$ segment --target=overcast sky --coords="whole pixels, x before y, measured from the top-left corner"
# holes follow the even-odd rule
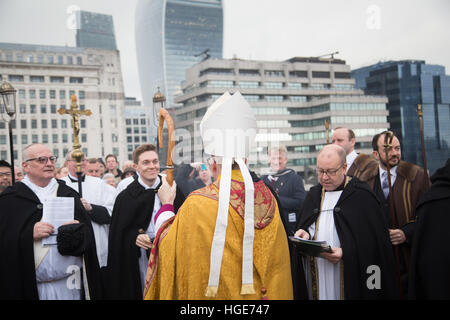
[[[428,63],[444,65],[450,74],[450,0],[445,0],[224,0],[224,58],[231,58],[235,55],[243,59],[270,60],[285,60],[295,56],[317,56],[338,51],[336,57],[345,60],[354,69],[384,60],[399,59],[423,59]],[[134,25],[135,6],[138,0],[117,1],[107,0],[0,0],[0,42],[75,46],[75,31],[67,27],[71,8],[75,6],[83,10],[113,15],[117,43],[121,56],[122,69],[126,96],[142,97],[139,82],[135,50]]]

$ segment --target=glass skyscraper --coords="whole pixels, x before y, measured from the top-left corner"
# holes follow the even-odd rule
[[[79,25],[76,34],[76,47],[95,48],[117,50],[114,30],[113,19],[111,15],[82,11],[77,11],[77,18]]]
[[[177,107],[174,103],[174,96],[181,93],[181,83],[185,78],[185,70],[209,56],[215,58],[222,58],[223,38],[223,13],[222,0],[140,0],[136,9],[136,48],[141,88],[144,105],[151,106],[153,96],[159,87],[161,92],[167,97],[167,107]]]
[[[423,166],[419,124],[417,113],[417,105],[422,104],[423,112],[424,132],[428,170],[432,174],[439,168],[443,166],[450,155],[450,76],[445,75],[445,70],[444,66],[426,64],[425,61],[407,60],[403,61],[390,61],[377,64],[352,71],[352,75],[356,81],[355,85],[371,95],[386,95],[390,101],[387,106],[389,111],[388,122],[402,143],[402,159]]]

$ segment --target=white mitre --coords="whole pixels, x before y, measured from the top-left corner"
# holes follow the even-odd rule
[[[219,190],[219,205],[211,251],[209,280],[205,295],[212,298],[217,295],[228,217],[231,183],[231,175],[233,160],[238,164],[244,179],[245,189],[245,204],[243,250],[242,275],[242,281],[241,294],[254,294],[253,279],[253,250],[254,228],[254,186],[251,176],[244,159],[248,157],[256,135],[256,122],[254,114],[248,103],[238,91],[233,96],[226,92],[209,107],[200,124],[200,130],[204,146],[205,153],[221,158],[222,167]]]

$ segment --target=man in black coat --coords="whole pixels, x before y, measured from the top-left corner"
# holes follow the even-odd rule
[[[5,190],[0,196],[0,299],[98,299],[103,297],[100,282],[100,271],[96,254],[95,243],[90,219],[84,209],[78,194],[62,182],[53,178],[55,158],[47,146],[39,144],[34,144],[27,147],[23,152],[24,158],[22,165],[27,174],[26,178]],[[43,246],[42,241],[56,231],[54,227],[47,222],[41,221],[47,200],[56,197],[74,197],[74,218],[58,228],[57,246]],[[84,277],[79,273],[71,274],[75,271],[81,271]]]
[[[450,159],[448,159],[445,166],[437,170],[431,178],[432,184],[431,188],[422,196],[416,208],[417,217],[416,222],[416,229],[413,241],[409,283],[409,299],[450,299],[450,248],[448,245],[448,227],[450,224]]]
[[[107,299],[128,299],[139,300],[143,299],[143,291],[145,283],[145,274],[147,270],[148,259],[152,246],[152,242],[156,234],[153,218],[155,214],[161,206],[157,193],[162,183],[159,173],[159,160],[156,147],[150,144],[144,144],[135,149],[133,153],[133,161],[139,176],[130,185],[117,196],[112,215],[112,221],[110,227],[107,272],[108,284]],[[174,205],[176,212],[184,200],[184,196],[178,189]]]
[[[294,170],[286,168],[287,161],[288,161],[286,148],[283,146],[276,148],[271,148],[269,151],[269,162],[272,173],[271,174],[262,176],[264,183],[270,187],[272,191],[276,193],[281,205],[280,212],[283,222],[285,226],[287,235],[293,235],[296,230],[295,228],[302,205],[306,195],[302,179]]]
[[[313,299],[389,299],[398,297],[398,289],[396,285],[394,259],[390,244],[386,223],[383,217],[380,203],[367,184],[357,179],[346,176],[346,160],[344,148],[336,145],[326,145],[318,155],[317,166],[318,176],[320,184],[314,187],[309,191],[304,203],[296,235],[304,239],[325,240],[332,246],[332,253],[321,253],[320,257],[305,257],[306,277],[308,279],[309,297]],[[300,253],[296,252],[293,258],[293,267],[297,273],[294,278],[295,298],[305,297],[305,285],[303,277],[303,265]]]

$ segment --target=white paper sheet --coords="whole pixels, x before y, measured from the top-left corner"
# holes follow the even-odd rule
[[[43,216],[41,221],[46,222],[50,224],[54,227],[54,233],[50,236],[43,239],[43,245],[56,245],[56,241],[57,231],[58,227],[70,221],[74,220],[74,198],[70,197],[53,197],[46,199],[43,203]]]

